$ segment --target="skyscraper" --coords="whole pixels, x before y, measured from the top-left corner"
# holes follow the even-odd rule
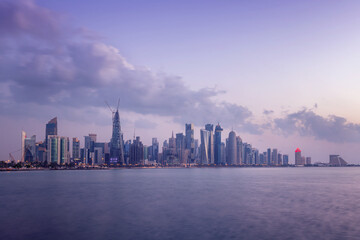
[[[301,151],[298,147],[295,151],[295,165],[304,165],[303,161],[302,160]]]
[[[200,146],[201,150],[200,163],[203,164],[209,164],[209,147],[210,131],[203,129],[201,129],[200,132],[201,142]]]
[[[226,149],[225,144],[223,141],[221,144],[221,160],[220,164],[225,165],[226,163]]]
[[[115,164],[119,163],[120,164],[124,164],[124,155],[123,140],[121,130],[119,113],[118,109],[117,109],[113,116],[113,127],[112,136],[110,144],[110,164]]]
[[[236,139],[236,133],[233,131],[232,131],[229,133],[228,144],[226,147],[227,147],[228,155],[228,164],[237,164],[237,151],[236,146],[237,148]]]
[[[205,130],[209,131],[209,141],[208,150],[209,164],[214,164],[215,161],[214,160],[214,129],[213,124],[206,124],[205,126]]]
[[[182,164],[186,163],[188,156],[188,154],[186,154],[190,151],[187,149],[185,149],[185,137],[183,133],[177,133],[176,136],[176,152],[180,163]]]
[[[47,156],[47,160],[49,164],[54,163],[61,165],[59,164],[64,164],[69,163],[68,154],[69,148],[68,150],[69,143],[68,145],[69,140],[68,137],[62,137],[54,135],[49,135],[48,138]]]
[[[283,155],[283,165],[286,166],[287,166],[289,162],[288,155]]]
[[[273,149],[272,152],[272,158],[271,165],[277,165],[278,163],[278,154],[277,149]]]
[[[253,151],[253,164],[257,164],[256,165],[260,164],[259,151],[259,150],[254,148]]]
[[[136,137],[136,139],[134,139],[132,144],[130,146],[130,164],[143,164],[144,156],[144,147],[141,141],[140,142],[140,137]]]
[[[89,136],[84,136],[84,159],[83,163],[87,164],[91,164],[91,166],[94,162],[95,155],[94,148],[94,140],[93,142],[94,137],[92,137],[89,133]]]
[[[152,138],[152,143],[151,154],[150,152],[151,156],[151,161],[155,161],[158,162],[159,147],[159,143],[157,139],[158,138]]]
[[[58,134],[57,127],[57,117],[56,117],[52,119],[46,124],[46,127],[45,140],[45,144],[46,148],[48,146],[47,142],[49,134],[50,135],[56,135]]]
[[[169,138],[169,148],[174,149],[176,149],[176,138],[175,140],[174,135],[172,131],[172,136],[173,137]]]
[[[25,163],[26,162],[31,162],[36,161],[36,135],[34,135],[30,138],[25,138],[24,145],[24,150],[23,148],[24,153],[23,154]]]
[[[268,148],[267,151],[267,165],[271,165],[271,148]]]
[[[73,138],[72,143],[72,158],[75,160],[79,160],[80,158],[80,142],[78,138]]]
[[[185,124],[185,129],[186,145],[186,149],[189,149],[190,155],[189,153],[189,158],[190,162],[194,162],[195,158],[195,151],[194,134],[194,125],[192,124]]]
[[[19,161],[24,162],[25,150],[25,145],[26,133],[27,132],[23,131],[21,133],[21,160]]]
[[[253,159],[252,152],[252,148],[251,144],[243,143],[244,149],[243,147],[244,155],[243,153],[244,157],[244,161],[243,159],[244,164],[248,164],[249,165],[253,164],[252,157]]]
[[[277,164],[278,165],[282,165],[283,157],[281,153],[278,153]]]
[[[219,123],[215,128],[215,132],[214,149],[214,163],[217,164],[221,164],[221,132],[224,130],[220,127]]]
[[[238,137],[237,135],[236,139],[237,153],[237,157],[236,164],[240,165],[243,164],[242,154],[243,146],[242,140],[239,135]]]

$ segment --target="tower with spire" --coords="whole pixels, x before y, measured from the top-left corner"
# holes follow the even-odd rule
[[[124,164],[124,155],[123,140],[123,136],[121,132],[120,120],[119,111],[119,101],[118,104],[116,111],[114,111],[109,107],[113,114],[113,122],[112,137],[110,143],[110,164],[115,164],[119,163],[120,164]]]

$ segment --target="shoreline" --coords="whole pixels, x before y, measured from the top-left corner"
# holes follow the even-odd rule
[[[49,171],[80,170],[112,170],[133,169],[185,169],[190,168],[188,169],[195,168],[343,168],[356,167],[360,167],[360,165],[337,166],[297,166],[293,165],[283,166],[244,166],[240,165],[236,166],[206,166],[197,165],[193,166],[133,166],[111,167],[83,167],[69,168],[71,167],[63,168],[42,168],[44,167],[36,168],[0,168],[0,172],[7,172],[30,171]]]

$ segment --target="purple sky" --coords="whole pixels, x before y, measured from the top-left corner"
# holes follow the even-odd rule
[[[360,163],[360,123],[360,96],[357,92],[360,88],[358,59],[360,54],[360,3],[356,1],[132,1],[87,1],[53,0],[27,1],[1,0],[0,5],[0,104],[0,160],[8,159],[8,153],[20,148],[20,135],[22,128],[29,136],[36,134],[38,140],[43,140],[46,122],[55,116],[59,117],[59,135],[81,138],[89,133],[97,133],[99,141],[109,141],[111,134],[111,114],[104,103],[105,99],[114,105],[120,96],[121,121],[126,140],[132,138],[135,127],[136,134],[141,136],[145,144],[149,144],[152,137],[158,137],[161,142],[173,132],[184,132],[184,123],[194,122],[196,137],[205,123],[219,123],[225,128],[224,135],[232,128],[247,142],[263,151],[268,147],[277,148],[283,153],[290,153],[290,162],[294,161],[294,150],[299,146],[305,155],[311,155],[314,161],[327,162],[329,154],[340,154],[350,163]]]

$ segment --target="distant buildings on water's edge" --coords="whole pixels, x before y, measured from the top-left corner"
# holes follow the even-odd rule
[[[194,124],[185,124],[185,133],[172,134],[169,139],[164,141],[161,148],[157,138],[153,138],[151,146],[145,146],[138,135],[131,140],[124,141],[120,123],[119,113],[118,108],[113,114],[113,119],[112,136],[109,142],[97,142],[97,134],[91,134],[84,137],[84,146],[80,148],[80,140],[77,138],[72,138],[72,148],[70,153],[70,142],[69,137],[58,136],[57,117],[52,119],[46,124],[44,141],[36,142],[36,136],[27,137],[26,133],[23,131],[21,135],[21,157],[20,162],[38,162],[50,164],[63,165],[72,163],[78,165],[107,165],[111,166],[140,165],[178,166],[195,165],[247,165],[284,166],[289,165],[289,154],[283,154],[275,148],[273,149],[269,148],[265,151],[261,152],[250,144],[245,142],[232,130],[224,141],[222,141],[222,129],[220,125],[206,124],[204,129],[200,129],[200,142],[194,138]],[[301,151],[298,147],[295,151],[295,165],[302,166],[311,166],[312,162],[311,157],[306,157],[301,155]],[[336,166],[346,166],[347,162],[338,155],[330,155],[329,163],[325,165]],[[17,162],[10,152],[8,162]],[[317,165],[324,165],[324,163],[317,163]]]

